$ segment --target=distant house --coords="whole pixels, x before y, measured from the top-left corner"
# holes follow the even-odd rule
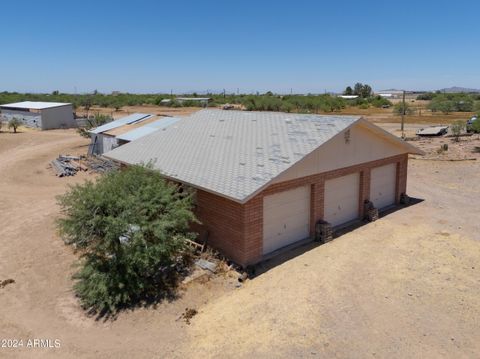
[[[328,116],[263,112],[204,110],[193,114],[163,131],[158,131],[106,153],[106,157],[126,165],[153,162],[153,166],[168,180],[186,185],[195,190],[195,212],[208,236],[208,243],[242,266],[256,263],[275,254],[283,248],[298,245],[316,237],[317,225],[330,225],[334,230],[366,216],[365,201],[372,207],[382,210],[399,203],[406,192],[408,153],[422,154],[420,150],[358,116]]]
[[[343,98],[344,99],[355,99],[359,97],[358,95],[340,95],[339,97]]]
[[[206,107],[211,100],[212,102],[212,99],[207,97],[201,98],[203,97],[177,97],[176,100],[178,102],[181,104],[182,104],[185,102],[194,102],[199,103],[203,106]]]
[[[0,109],[1,113],[0,117],[2,121],[10,121],[13,117],[19,120],[27,127],[36,128],[44,130],[64,128],[70,128],[77,127],[77,123],[74,119],[73,112],[73,107],[71,103],[43,102],[24,101],[22,102],[0,105]]]
[[[165,128],[175,123],[181,119],[173,117],[163,117],[159,118],[153,115],[147,114],[136,113],[131,115],[118,119],[96,128],[90,131],[91,137],[91,142],[88,153],[96,155],[100,155],[124,144],[135,140],[154,132]]]
[[[403,90],[398,90],[392,89],[390,90],[383,90],[376,93],[374,94],[376,95],[385,98],[389,99],[400,98],[403,94]]]

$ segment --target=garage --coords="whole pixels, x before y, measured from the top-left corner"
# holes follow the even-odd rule
[[[371,171],[370,200],[374,205],[377,209],[382,209],[391,205],[395,204],[396,182],[396,164],[392,163],[384,166],[373,168]]]
[[[298,241],[309,237],[310,213],[310,186],[305,186],[263,197],[263,254],[271,253],[277,249],[281,248]]]
[[[359,198],[360,178],[359,173],[354,173],[352,174],[336,178],[325,181],[324,210],[324,220],[328,222],[333,226],[337,226],[359,218]]]

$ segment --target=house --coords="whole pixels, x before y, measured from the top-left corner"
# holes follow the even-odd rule
[[[356,99],[360,96],[357,95],[341,95],[338,97],[349,100]]]
[[[401,195],[406,193],[408,153],[421,154],[420,150],[360,117],[344,116],[328,116],[263,112],[202,110],[184,119],[175,126],[151,134],[105,154],[109,158],[127,165],[153,161],[154,168],[160,170],[166,179],[196,188],[196,214],[209,234],[208,242],[236,262],[244,266],[256,263],[280,249],[314,237],[316,224],[319,220],[328,221],[334,228],[362,218],[364,214],[364,202],[368,199],[380,210],[399,203]]]
[[[1,117],[0,117],[2,121],[9,121],[13,118],[16,118],[22,122],[25,127],[38,128],[43,130],[63,128],[70,128],[77,127],[77,123],[74,119],[73,112],[73,108],[71,103],[44,102],[25,101],[21,102],[0,105]]]
[[[180,118],[174,117],[163,117],[159,118],[153,115],[136,113],[131,115],[118,119],[96,128],[90,131],[91,137],[91,142],[88,153],[91,154],[100,155],[122,145],[140,138],[156,131],[164,129],[180,120]]]
[[[204,107],[206,107],[211,100],[212,102],[212,99],[207,97],[178,97],[175,99],[178,103],[182,104],[186,102],[197,103],[198,103]]]

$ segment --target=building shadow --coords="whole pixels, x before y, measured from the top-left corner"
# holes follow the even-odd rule
[[[252,279],[265,273],[279,265],[280,265],[311,250],[324,244],[310,239],[305,240],[301,241],[280,249],[267,256],[258,264],[248,269],[249,278]],[[366,225],[370,223],[370,222],[362,220],[355,220],[339,227],[334,228],[333,240]],[[379,212],[379,220],[388,216],[396,212],[418,204],[424,201],[424,199],[414,198],[410,197],[409,204],[401,204],[388,207]]]

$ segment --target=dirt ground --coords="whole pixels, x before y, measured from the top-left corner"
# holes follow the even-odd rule
[[[198,111],[202,108],[196,107],[181,107],[177,108],[161,106],[149,105],[143,105],[141,106],[125,106],[116,111],[112,108],[108,108],[93,106],[88,112],[89,116],[90,115],[98,113],[102,114],[109,115],[113,118],[116,119],[129,115],[133,113],[144,113],[151,114],[159,116],[187,116],[194,112]],[[82,108],[78,108],[76,111],[76,115],[81,117],[87,115],[87,111]]]
[[[417,204],[390,213],[378,221],[358,228],[323,246],[309,245],[298,249],[292,259],[267,263],[263,273],[237,289],[235,279],[219,277],[205,283],[193,283],[172,302],[121,313],[116,320],[98,321],[84,314],[73,295],[71,276],[76,256],[55,234],[54,220],[58,213],[55,196],[64,192],[68,185],[93,178],[92,174],[82,173],[74,177],[58,178],[47,168],[49,161],[60,153],[78,154],[86,152],[87,140],[81,138],[73,130],[29,131],[18,134],[0,133],[0,281],[11,278],[16,281],[0,289],[0,339],[60,339],[60,349],[0,349],[0,358],[224,358],[277,357],[362,358],[366,357],[391,358],[419,357],[430,358],[471,358],[480,356],[480,224],[478,217],[480,161],[463,161],[459,162],[410,160],[408,194],[421,200]],[[178,319],[187,307],[199,310],[189,325]]]
[[[447,114],[439,113],[433,113],[426,108],[429,101],[409,100],[410,106],[416,110],[414,115],[405,116],[405,123],[424,126],[430,124],[445,124],[449,125],[458,120],[466,121],[474,114],[469,112],[455,112]],[[149,105],[142,105],[140,106],[126,106],[116,111],[113,108],[93,107],[89,110],[89,114],[100,113],[110,115],[114,118],[119,118],[136,112],[168,116],[185,116],[202,109],[199,107],[172,108],[163,106]],[[366,109],[362,109],[357,107],[348,107],[338,112],[332,113],[338,115],[360,115],[373,122],[380,123],[401,123],[401,117],[393,113],[393,108],[387,108],[387,109],[371,107]],[[80,106],[76,111],[77,116],[86,116],[86,111]],[[324,113],[322,114],[333,115],[330,113]]]

